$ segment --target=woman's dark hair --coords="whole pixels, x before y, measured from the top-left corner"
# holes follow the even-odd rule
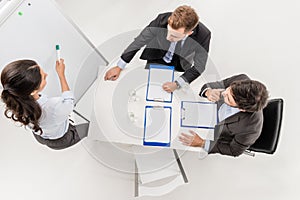
[[[241,81],[236,81],[230,84],[230,85],[232,92],[233,97],[236,103],[238,108],[249,112],[253,112],[261,110],[266,106],[268,98],[268,92],[264,84],[254,80],[239,80]]]
[[[39,88],[42,79],[40,71],[40,68],[35,61],[29,60],[20,60],[9,63],[2,71],[1,76],[1,81],[3,88],[1,96],[2,101],[6,104],[6,107],[4,113],[7,118],[9,118],[26,126],[30,126],[33,130],[42,134],[42,130],[39,125],[39,119],[42,113],[41,108],[34,98],[32,97],[31,93]]]

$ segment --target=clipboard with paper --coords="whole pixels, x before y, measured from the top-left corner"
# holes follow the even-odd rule
[[[167,92],[163,90],[162,85],[167,82],[173,82],[174,78],[174,67],[172,66],[157,65],[153,65],[151,64],[149,68],[148,80],[147,87],[146,100],[149,101],[158,101],[162,102],[171,103],[173,94]]]
[[[214,129],[215,125],[218,123],[217,104],[212,102],[200,102],[186,101],[182,101],[181,104],[181,127],[198,128],[210,129]]]
[[[144,130],[143,145],[152,146],[163,146],[168,147],[170,146],[171,134],[171,120],[172,108],[168,106],[145,106]]]

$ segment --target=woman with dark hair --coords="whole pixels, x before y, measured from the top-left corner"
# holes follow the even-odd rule
[[[9,63],[3,70],[1,74],[1,82],[3,89],[1,97],[6,106],[4,113],[6,117],[18,122],[32,130],[37,141],[53,149],[64,149],[77,143],[80,139],[75,127],[69,123],[68,117],[71,113],[74,107],[74,97],[68,85],[65,75],[65,67],[64,60],[60,58],[60,61],[56,61],[56,69],[60,82],[62,94],[60,97],[55,97],[49,98],[45,95],[40,93],[45,88],[47,75],[43,70],[34,60],[20,60]]]

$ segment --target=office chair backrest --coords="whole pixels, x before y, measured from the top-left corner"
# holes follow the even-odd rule
[[[264,119],[262,131],[260,136],[253,145],[252,144],[248,150],[256,152],[261,152],[269,154],[273,154],[276,150],[279,138],[281,126],[282,119],[283,105],[283,99],[279,98],[280,99],[273,99],[269,100],[267,106],[263,109],[263,113]]]

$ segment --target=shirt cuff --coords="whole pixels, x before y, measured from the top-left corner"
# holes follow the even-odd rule
[[[203,90],[201,94],[200,92],[200,96],[202,97],[206,97],[205,94],[205,93],[208,89],[212,89],[211,88],[207,88]]]
[[[210,140],[205,140],[204,150],[207,152],[209,151],[210,144]]]
[[[117,64],[117,66],[121,68],[122,69],[124,69],[126,66],[127,64],[121,57]]]
[[[176,80],[179,85],[180,88],[186,85],[187,84],[189,84],[181,77],[180,77]]]
[[[64,91],[61,96],[63,96],[61,97],[65,100],[74,100],[74,98],[75,100],[74,95],[72,91]]]

